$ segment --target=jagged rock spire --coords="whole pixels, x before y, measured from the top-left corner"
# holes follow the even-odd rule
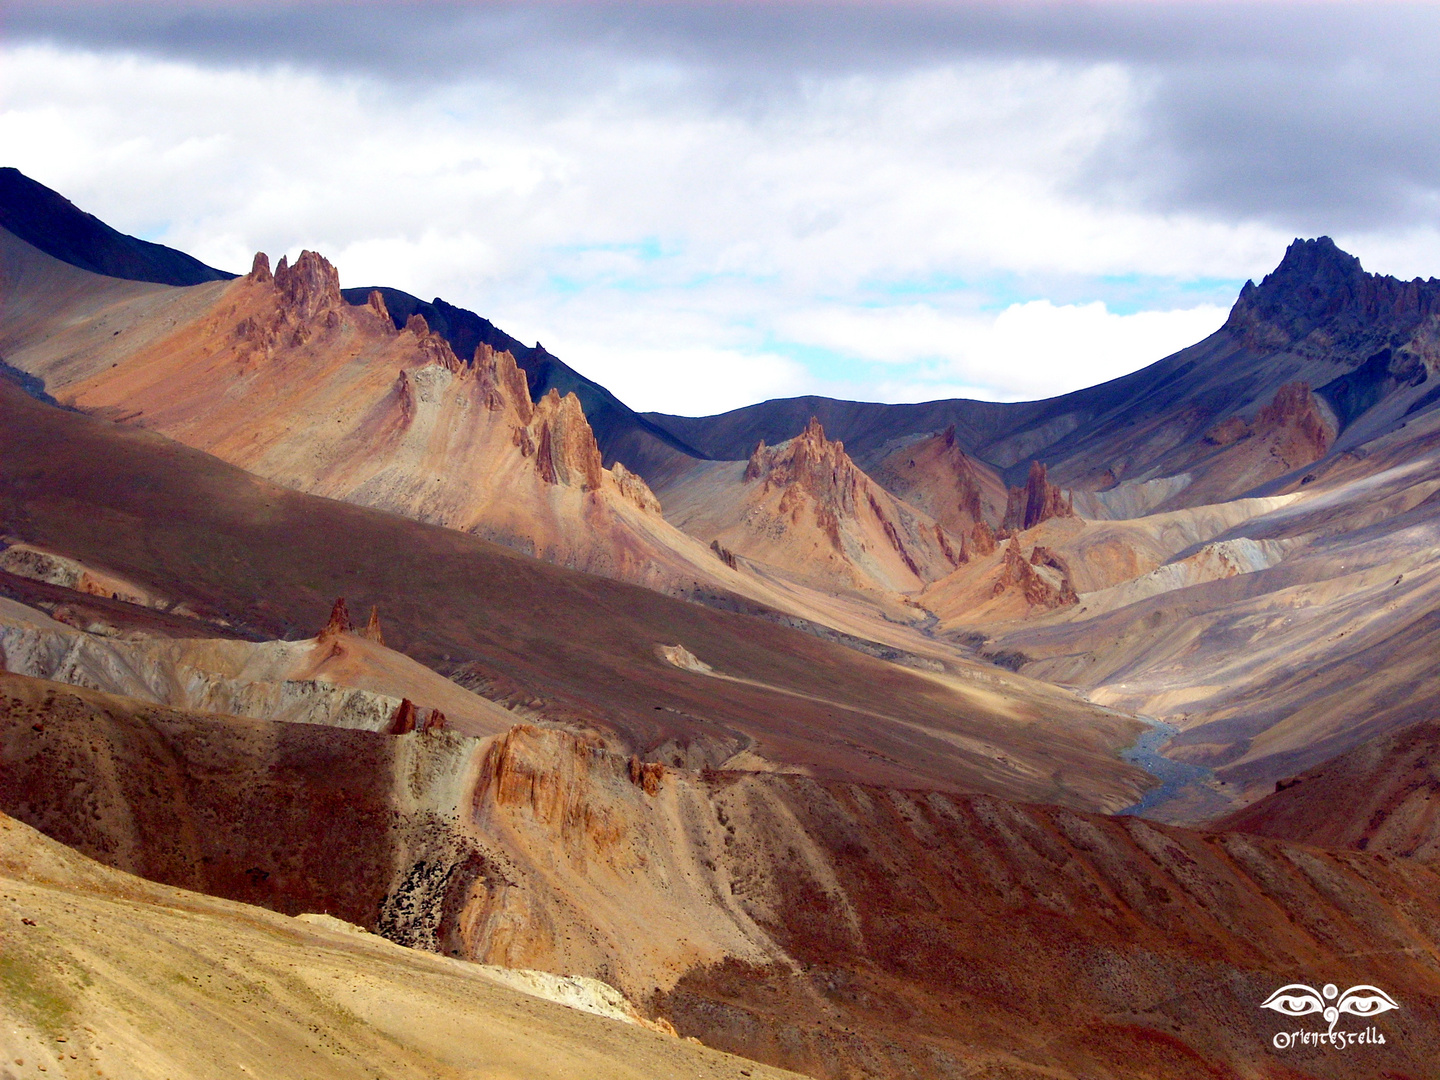
[[[326,640],[344,633],[352,633],[354,628],[348,610],[345,598],[340,596],[334,603],[328,620],[318,635],[321,640]]]

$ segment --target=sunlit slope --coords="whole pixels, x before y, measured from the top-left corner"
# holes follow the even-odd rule
[[[627,1023],[606,1019],[506,988],[475,967],[255,908],[149,882],[98,865],[6,816],[0,817],[0,1048],[7,1077],[111,1077],[139,1080],[208,1080],[221,1076],[329,1080],[471,1080],[482,1077],[624,1080],[791,1075]]]

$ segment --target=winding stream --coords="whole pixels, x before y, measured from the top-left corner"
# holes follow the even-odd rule
[[[1160,781],[1160,785],[1148,791],[1141,800],[1119,811],[1118,815],[1143,815],[1177,796],[1186,787],[1209,780],[1214,774],[1211,769],[1167,758],[1158,749],[1179,732],[1177,726],[1144,716],[1136,716],[1148,727],[1138,737],[1135,743],[1121,752],[1122,759],[1144,769]]]

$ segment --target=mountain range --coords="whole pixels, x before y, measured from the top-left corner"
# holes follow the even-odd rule
[[[340,288],[342,270],[310,249],[233,274],[114,230],[14,169],[0,170],[0,682],[0,861],[23,960],[0,959],[3,1059],[47,1065],[117,1075],[204,1075],[221,1059],[267,1076],[307,1053],[333,1076],[389,1075],[548,1075],[547,1044],[571,1053],[597,1030],[593,1075],[761,1075],[767,1066],[817,1077],[1424,1076],[1440,1047],[1434,731],[1440,578],[1440,281],[1376,276],[1326,238],[1296,240],[1211,337],[1121,379],[1044,401],[882,404],[796,397],[702,418],[639,413],[538,345],[526,346],[477,313],[386,286]],[[1402,1007],[1372,1022],[1388,1033],[1384,1055],[1274,1052],[1283,1017],[1258,1007],[1275,988],[1309,977],[1383,987]],[[76,949],[67,897],[150,935],[163,923],[235,955],[220,978],[265,990],[215,999],[211,972],[162,954]],[[534,1040],[468,1059],[445,1040],[397,1038],[380,998],[471,1034],[514,1005],[503,986],[585,1008],[584,1021],[533,1004]],[[198,984],[211,1063],[163,1039],[141,1054],[122,985]],[[310,972],[360,965],[372,998],[326,998],[349,1019],[312,1021],[274,967],[286,949]],[[257,1036],[260,998],[287,1018]]]

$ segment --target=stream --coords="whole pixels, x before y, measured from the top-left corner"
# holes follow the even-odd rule
[[[1179,732],[1177,726],[1144,716],[1136,716],[1148,727],[1138,737],[1135,743],[1121,752],[1122,759],[1141,767],[1159,780],[1161,785],[1146,792],[1141,800],[1119,811],[1119,815],[1141,816],[1176,797],[1188,786],[1212,779],[1213,771],[1207,768],[1167,758],[1158,749]]]

